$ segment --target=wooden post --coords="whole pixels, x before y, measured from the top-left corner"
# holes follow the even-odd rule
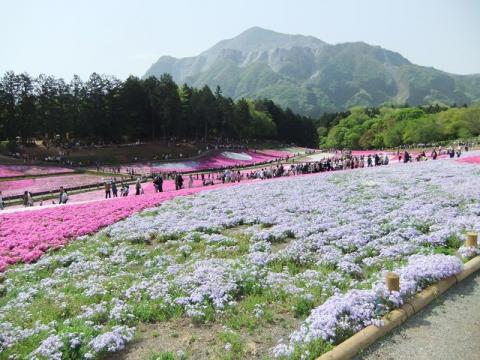
[[[388,272],[386,275],[386,285],[388,290],[391,291],[395,291],[399,292],[400,290],[400,282],[399,275],[396,274],[392,272]]]
[[[6,278],[4,274],[2,273],[0,273],[0,297],[3,297],[6,293],[6,289],[7,291],[6,285],[3,284]]]
[[[466,246],[469,247],[477,247],[478,239],[478,234],[474,232],[469,232],[467,233]]]

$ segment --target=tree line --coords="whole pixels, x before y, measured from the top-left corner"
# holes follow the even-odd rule
[[[474,104],[469,107],[465,104],[461,107],[433,105],[414,107],[407,107],[395,108],[391,107],[371,108],[353,108],[348,111],[330,114],[325,114],[317,121],[318,131],[321,137],[320,146],[326,148],[339,148],[360,149],[391,148],[411,144],[428,144],[459,139],[469,139],[480,135],[480,104]]]
[[[57,137],[88,143],[116,143],[140,140],[149,141],[165,140],[173,137],[182,139],[242,141],[252,139],[264,140],[268,139],[305,146],[317,147],[319,139],[314,122],[311,118],[295,114],[289,109],[283,109],[272,101],[265,99],[254,100],[240,99],[236,101],[223,95],[219,86],[213,91],[207,86],[199,89],[186,85],[178,86],[169,74],[143,79],[132,76],[123,81],[111,76],[94,73],[84,82],[77,75],[69,82],[51,76],[41,75],[36,78],[24,73],[7,72],[0,79],[0,140],[52,139]]]

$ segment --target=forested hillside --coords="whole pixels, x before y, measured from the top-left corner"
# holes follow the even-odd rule
[[[448,107],[434,106],[395,108],[388,107],[376,108],[353,108],[348,111],[323,115],[317,122],[319,135],[321,135],[321,146],[327,148],[347,148],[354,149],[391,148],[407,144],[433,143],[442,141],[471,138],[480,135],[480,104],[476,104],[469,107]]]
[[[71,82],[44,75],[34,78],[28,75],[8,72],[0,80],[0,140],[51,138],[58,135],[63,139],[101,143],[143,140],[152,141],[174,137],[178,139],[230,140],[239,141],[249,139],[261,140],[266,139],[314,147],[318,145],[317,131],[311,118],[295,114],[291,110],[281,108],[272,101],[239,99],[235,101],[223,95],[219,87],[213,92],[208,86],[193,88],[187,85],[178,86],[167,73],[159,78],[151,77],[143,80],[132,76],[122,82],[114,77],[92,74],[85,83],[76,75]]]

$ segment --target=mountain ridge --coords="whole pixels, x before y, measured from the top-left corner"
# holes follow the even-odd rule
[[[145,77],[170,73],[175,81],[197,87],[208,85],[212,87],[220,86],[226,95],[236,99],[243,97],[259,98],[266,97],[306,115],[317,116],[325,111],[335,111],[358,105],[371,106],[408,103],[414,105],[433,103],[454,104],[469,103],[480,100],[480,75],[457,75],[433,68],[413,64],[399,53],[363,42],[350,42],[331,45],[312,36],[285,34],[257,27],[253,27],[230,39],[223,40],[196,56],[181,58],[163,56],[146,71]]]

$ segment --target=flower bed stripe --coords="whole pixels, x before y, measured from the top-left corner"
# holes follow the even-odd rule
[[[0,165],[0,178],[20,177],[27,176],[40,176],[57,174],[72,173],[74,170],[66,168],[50,166],[20,165]]]
[[[172,161],[163,161],[127,166],[125,168],[134,169],[136,173],[149,173],[168,172],[173,171],[185,173],[203,171],[211,169],[221,169],[238,166],[242,167],[268,164],[284,158],[294,156],[291,153],[283,151],[264,150],[260,151],[224,151],[210,157],[196,160]]]
[[[72,175],[53,176],[45,177],[41,177],[28,179],[1,181],[0,184],[0,190],[5,198],[14,198],[22,195],[24,191],[29,191],[35,195],[47,193],[52,191],[57,192],[62,185],[66,189],[72,189],[88,185],[98,185],[103,183],[103,178],[97,175],[83,174],[76,174]]]
[[[457,160],[457,161],[461,163],[474,164],[480,164],[480,156],[466,156],[468,157],[461,158]]]
[[[68,205],[22,212],[0,214],[0,272],[4,271],[8,266],[20,262],[29,263],[35,261],[51,248],[59,248],[77,237],[93,233],[104,227],[112,224],[146,208],[157,206],[164,201],[169,200],[181,195],[190,195],[198,192],[234,185],[230,184],[220,184],[207,187],[200,187],[168,192],[148,194],[137,196],[132,196],[104,201],[98,201],[80,204]]]

